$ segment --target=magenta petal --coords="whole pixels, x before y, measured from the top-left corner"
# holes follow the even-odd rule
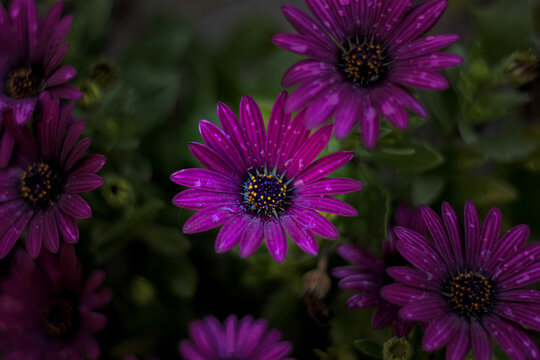
[[[291,216],[286,215],[281,217],[280,216],[280,221],[285,231],[301,250],[311,255],[317,255],[318,251],[318,245],[311,231],[306,230],[295,221]]]
[[[204,209],[194,214],[191,218],[187,220],[183,227],[183,232],[187,234],[202,232],[216,227],[226,222],[230,217],[239,212],[238,207],[230,206],[226,206],[222,207],[213,207]]]
[[[371,100],[367,97],[363,102],[363,108],[362,106],[360,125],[362,133],[362,140],[366,149],[370,150],[374,148],[378,137],[379,125],[379,121],[377,112],[372,104]]]
[[[399,240],[397,243],[397,247],[401,255],[412,264],[425,273],[433,275],[437,274],[441,271],[443,271],[444,263],[440,256],[429,242],[421,235],[411,230],[400,227],[396,227],[395,232]]]
[[[487,214],[483,224],[480,236],[481,246],[478,255],[481,255],[480,260],[480,264],[486,264],[491,256],[491,253],[494,248],[496,241],[499,240],[501,227],[502,216],[499,208],[493,206]]]
[[[43,238],[43,213],[37,213],[30,222],[28,226],[28,230],[26,238],[26,248],[28,253],[32,259],[36,259],[40,252],[42,244]]]
[[[237,149],[228,136],[220,129],[215,125],[205,120],[201,120],[199,123],[199,130],[204,141],[211,149],[220,154],[221,158],[226,158],[237,172],[245,171],[245,166]]]
[[[357,90],[353,87],[344,87],[340,93],[341,100],[340,104],[336,107],[335,116],[335,134],[338,139],[343,139],[351,130],[354,125],[360,121],[360,114],[363,109],[360,105],[363,101],[361,102],[362,96],[366,96],[366,94]]]
[[[453,43],[458,40],[459,36],[454,34],[450,35],[431,35],[424,38],[421,38],[400,47],[395,50],[396,55],[395,56],[397,59],[402,60],[413,58],[429,54],[439,50]]]
[[[494,311],[500,316],[507,319],[519,324],[525,327],[536,331],[540,331],[540,316],[538,312],[539,308],[538,304],[533,304],[506,302],[502,302]]]
[[[187,340],[184,340],[180,342],[179,347],[179,351],[182,356],[187,360],[206,360],[207,358],[200,354],[199,351],[199,347],[195,346],[194,344]]]
[[[343,166],[353,158],[354,153],[347,151],[342,151],[327,155],[317,160],[307,167],[303,172],[296,176],[296,179],[293,183],[294,186],[304,185],[322,178],[330,174]]]
[[[231,141],[237,149],[241,156],[241,158],[248,168],[248,169],[256,164],[249,147],[247,145],[247,140],[236,116],[232,110],[226,105],[222,103],[219,103],[217,109],[218,117],[221,125],[225,133],[229,136]]]
[[[210,148],[198,143],[192,142],[188,144],[188,148],[196,159],[205,167],[210,170],[223,174],[227,174],[231,178],[240,181],[240,178],[230,165],[229,161],[225,159],[215,151]]]
[[[178,171],[171,175],[171,180],[176,183],[184,186],[191,187],[201,190],[223,193],[236,193],[240,192],[240,185],[234,182],[232,179],[212,170],[202,169],[185,169]]]
[[[375,309],[372,317],[371,324],[372,328],[376,329],[380,329],[385,327],[392,323],[392,321],[398,317],[398,313],[399,307],[389,303],[384,302],[379,306]]]
[[[266,240],[267,247],[272,257],[276,262],[281,263],[284,259],[286,254],[287,248],[287,240],[285,232],[279,221],[271,220],[264,223],[264,236]]]
[[[64,65],[57,70],[51,75],[47,81],[46,86],[49,87],[60,85],[67,82],[73,78],[74,78],[77,73],[77,71],[73,67],[68,65]]]
[[[311,164],[326,146],[332,134],[333,126],[329,124],[315,131],[293,156],[292,160],[288,166],[287,175],[292,178],[305,169],[307,165]]]
[[[450,312],[448,304],[441,299],[433,297],[427,297],[422,299],[417,299],[414,301],[409,303],[403,307],[401,309],[399,313],[402,318],[406,320],[425,321],[431,320],[438,316],[446,314]]]
[[[212,192],[193,189],[189,189],[181,192],[174,196],[173,201],[172,199],[173,204],[181,208],[193,210],[200,210],[208,207],[212,207],[224,205],[239,205],[240,200],[238,195],[219,193]]]
[[[30,98],[25,98],[14,101],[12,108],[15,121],[18,125],[22,125],[26,124],[32,115],[34,111],[35,107],[37,103],[37,98],[32,97]]]
[[[393,71],[389,73],[388,80],[406,86],[422,90],[430,90],[439,91],[447,89],[449,85],[448,81],[441,75],[432,71],[425,71],[414,69],[406,71],[402,69],[401,71]]]
[[[272,37],[272,42],[277,46],[297,54],[307,56],[322,61],[333,62],[335,59],[325,46],[313,38],[308,36],[296,34],[277,34]]]
[[[17,219],[10,226],[7,231],[3,233],[0,243],[0,258],[4,258],[9,252],[13,247],[33,215],[33,210],[26,210],[15,219]]]
[[[311,18],[302,11],[292,6],[284,5],[282,8],[285,17],[289,22],[300,34],[308,36],[321,42],[321,44],[327,47],[331,50],[335,49],[336,45],[335,44],[324,30],[320,28],[318,24]]]
[[[288,112],[292,112],[301,109],[307,105],[311,102],[322,93],[326,91],[333,86],[339,78],[337,74],[333,76],[329,76],[322,78],[319,77],[315,80],[307,81],[301,84],[292,94],[287,101],[285,110]]]
[[[463,61],[462,57],[452,54],[445,53],[439,52],[441,53],[434,53],[427,55],[397,62],[393,69],[397,71],[401,71],[403,69],[421,69],[435,71],[441,70],[461,64]]]
[[[482,322],[488,331],[501,347],[511,358],[521,359],[538,358],[538,350],[536,346],[529,336],[521,329],[511,323],[504,320],[498,317],[491,316],[482,319]]]
[[[216,239],[215,248],[216,252],[221,253],[228,251],[235,246],[239,242],[242,235],[244,231],[247,227],[249,223],[249,217],[240,215],[229,219],[223,226],[218,234]]]
[[[57,224],[55,214],[53,210],[49,210],[44,213],[43,229],[44,231],[43,238],[45,246],[49,251],[53,253],[57,253],[59,249],[59,237]]]
[[[443,202],[441,209],[444,223],[448,236],[453,253],[458,267],[462,267],[465,262],[465,255],[463,251],[461,229],[459,225],[459,221],[456,214],[454,210],[447,202]]]
[[[424,289],[432,290],[436,290],[436,286],[434,284],[428,276],[422,272],[412,268],[407,267],[395,266],[391,266],[386,269],[386,272],[394,279],[404,284]]]
[[[323,197],[313,197],[303,196],[296,199],[295,204],[302,207],[311,209],[322,212],[344,216],[355,216],[359,214],[356,209],[349,204],[341,200],[334,198],[325,196]]]
[[[401,23],[394,31],[392,36],[387,41],[392,43],[391,50],[400,45],[414,40],[431,29],[438,20],[446,8],[448,2],[444,0],[432,0],[416,6],[409,11]]]
[[[474,358],[478,360],[492,360],[492,343],[489,335],[480,322],[473,318],[470,321],[470,329],[471,343],[473,350]]]
[[[97,172],[105,165],[106,161],[105,156],[98,154],[92,154],[86,156],[73,170],[70,174],[74,175],[92,173],[92,174]]]
[[[294,206],[289,207],[289,212],[298,223],[302,225],[305,229],[314,233],[322,237],[332,239],[336,239],[339,235],[339,234],[336,228],[332,223],[332,222],[319,213],[312,210],[299,208]]]
[[[77,242],[79,238],[79,229],[76,220],[72,217],[63,213],[61,210],[60,212],[56,212],[56,217],[58,228],[64,239],[66,243],[73,244]]]
[[[268,123],[268,132],[267,134],[265,151],[266,155],[266,161],[268,168],[272,169],[276,168],[278,164],[276,163],[279,156],[279,149],[283,139],[282,137],[286,131],[286,124],[290,122],[290,114],[285,113],[284,109],[288,96],[286,92],[282,92],[277,98],[271,111]]]
[[[253,99],[250,96],[246,95],[242,97],[240,104],[240,121],[242,124],[245,132],[248,145],[256,164],[261,165],[264,163],[265,157],[266,132],[264,123],[260,109]]]
[[[471,346],[470,335],[470,330],[469,325],[465,322],[460,322],[460,328],[456,332],[456,333],[450,340],[447,345],[446,350],[446,360],[460,360],[464,359],[468,352]]]
[[[459,319],[453,314],[444,315],[439,312],[437,313],[433,313],[433,316],[425,319],[434,319],[426,329],[423,337],[422,346],[426,351],[431,352],[437,350],[447,344],[455,335],[459,326]]]
[[[359,181],[353,179],[345,178],[327,178],[321,179],[315,182],[305,185],[299,187],[295,190],[296,194],[305,194],[310,196],[319,195],[332,195],[348,193],[359,191],[363,188],[363,184]]]
[[[324,92],[318,95],[316,99],[307,107],[305,118],[305,124],[306,128],[310,129],[315,128],[321,125],[329,119],[333,113],[336,107],[340,100],[338,88],[333,87],[328,89]]]
[[[77,88],[72,85],[68,84],[65,84],[53,87],[52,87],[48,89],[52,96],[59,98],[68,99],[78,99],[82,98],[83,94]]]
[[[326,78],[335,74],[337,74],[337,70],[335,66],[325,62],[309,59],[300,61],[291,66],[284,75],[281,82],[283,87],[290,87],[315,77]]]
[[[11,157],[14,145],[14,140],[10,132],[4,129],[1,135],[0,142],[0,168],[5,168],[9,164]],[[1,132],[1,126],[0,129]],[[1,118],[1,113],[0,116]]]
[[[515,251],[517,251],[523,247],[529,236],[530,232],[528,225],[518,225],[509,230],[498,242],[495,250],[491,256],[487,267],[489,271],[493,271],[496,266],[500,265],[507,258],[515,254]]]
[[[338,246],[337,251],[340,256],[347,261],[360,267],[363,269],[371,269],[376,272],[380,272],[384,271],[384,265],[382,261],[372,254],[366,250],[358,246],[350,244],[343,244]]]
[[[446,230],[439,216],[429,207],[424,205],[421,209],[422,209],[422,214],[425,224],[433,238],[433,245],[437,250],[443,260],[445,260],[450,269],[456,269],[456,265],[458,261],[454,256],[454,252],[451,245],[447,235]]]
[[[258,218],[252,218],[249,223],[246,229],[241,237],[239,246],[240,250],[240,255],[245,258],[249,256],[255,252],[259,247],[261,245],[264,238],[264,232],[263,225]]]
[[[424,290],[396,283],[397,284],[391,284],[384,286],[381,290],[381,296],[387,301],[394,304],[401,306],[405,305],[411,302],[414,303],[420,299],[424,299],[428,293]]]
[[[72,175],[66,179],[66,184],[64,190],[68,193],[79,193],[91,191],[96,189],[103,185],[104,181],[102,177],[94,174],[82,174],[80,175]]]
[[[78,219],[83,219],[90,218],[92,213],[91,209],[87,202],[80,196],[76,194],[64,194],[59,198],[58,204],[61,210],[68,215]]]

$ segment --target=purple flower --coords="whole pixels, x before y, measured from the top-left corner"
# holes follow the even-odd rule
[[[202,320],[193,321],[190,325],[189,332],[191,340],[182,340],[179,345],[179,352],[185,360],[284,360],[292,360],[286,356],[290,353],[292,347],[289,342],[280,341],[281,335],[280,331],[273,329],[267,329],[267,322],[264,318],[255,320],[252,316],[246,316],[239,320],[235,315],[229,315],[223,325],[213,316],[209,316]]]
[[[427,351],[434,351],[446,345],[446,359],[463,359],[472,347],[475,360],[490,360],[492,353],[491,334],[511,359],[539,359],[539,353],[536,345],[520,325],[540,332],[540,291],[520,288],[540,280],[540,243],[524,246],[529,236],[529,228],[525,225],[517,225],[500,238],[501,224],[501,214],[499,209],[494,207],[488,213],[483,225],[472,202],[466,202],[463,231],[459,225],[457,215],[449,204],[442,203],[442,219],[431,209],[425,205],[421,210],[432,240],[412,230],[401,227],[396,228],[398,250],[414,267],[392,267],[387,269],[388,274],[401,283],[388,285],[381,290],[384,299],[402,307],[399,313],[402,318],[422,322],[426,327],[422,347]]]
[[[39,254],[43,243],[48,250],[54,253],[58,251],[60,236],[68,243],[78,242],[79,232],[76,219],[88,218],[92,215],[90,206],[78,193],[89,191],[97,188],[103,184],[103,179],[95,173],[106,163],[103,155],[85,155],[92,139],[87,138],[77,141],[85,126],[85,120],[75,120],[71,114],[73,103],[61,108],[58,99],[51,99],[44,93],[31,130],[26,126],[18,126],[14,120],[12,112],[5,113],[6,126],[19,146],[15,159],[5,170],[0,170],[0,258],[6,256],[26,227],[26,248],[31,258],[36,258]]]
[[[66,83],[76,75],[76,71],[73,67],[61,64],[69,45],[62,43],[69,33],[72,20],[71,16],[61,17],[62,7],[62,2],[56,3],[41,21],[34,0],[13,0],[7,12],[0,4],[0,110],[12,109],[14,118],[17,124],[23,124],[27,122],[34,110],[40,94],[46,91],[55,97],[71,99],[75,99],[81,96],[80,91]]]
[[[359,123],[364,144],[369,149],[374,147],[377,140],[379,126],[378,115],[382,115],[399,129],[404,129],[408,122],[406,108],[427,119],[427,112],[402,86],[428,90],[442,90],[448,88],[448,82],[436,71],[460,64],[463,60],[458,56],[437,51],[456,41],[458,37],[454,35],[421,36],[432,28],[448,5],[446,0],[432,0],[413,7],[414,0],[305,0],[316,20],[293,6],[283,6],[284,15],[299,34],[278,34],[273,37],[273,43],[284,49],[310,58],[295,64],[287,71],[282,80],[284,88],[300,84],[287,103],[286,111],[297,110],[309,105],[306,115],[306,127],[317,127],[334,114],[336,125],[336,136],[341,139],[350,132],[355,122]]]
[[[110,303],[112,295],[110,289],[102,287],[104,273],[100,271],[93,272],[87,280],[83,280],[82,267],[71,245],[63,245],[57,256],[44,251],[35,262],[21,249],[15,252],[10,275],[0,281],[0,330],[2,334],[0,341],[0,348],[6,360],[80,360],[99,357],[100,351],[99,345],[93,337],[93,334],[105,329],[107,317],[95,311]]]
[[[172,181],[192,188],[176,195],[173,200],[174,205],[187,209],[200,210],[185,223],[183,230],[186,234],[205,231],[224,224],[217,237],[215,247],[217,252],[226,252],[239,243],[241,257],[247,257],[257,250],[265,237],[270,254],[280,263],[286,257],[287,235],[305,252],[314,255],[319,251],[313,234],[332,239],[337,238],[338,232],[334,225],[318,211],[346,216],[355,216],[358,212],[350,205],[329,195],[348,193],[362,189],[362,183],[346,178],[324,178],[351,160],[354,153],[345,151],[330,154],[315,160],[329,141],[333,129],[330,124],[311,134],[301,126],[306,112],[300,112],[291,122],[291,116],[283,110],[287,97],[286,93],[281,93],[271,112],[267,133],[260,110],[251,97],[245,95],[240,102],[240,122],[230,108],[223,104],[218,104],[218,117],[224,131],[209,122],[202,120],[199,125],[201,135],[206,144],[190,143],[189,147],[192,153],[207,169],[187,169],[178,171],[171,176]]]
[[[79,90],[66,83],[76,75],[76,71],[73,67],[61,64],[69,45],[62,43],[69,33],[72,20],[71,16],[61,17],[62,3],[58,2],[50,10],[41,22],[34,0],[12,0],[8,12],[0,3],[0,168],[6,167],[11,155],[13,147],[13,140],[8,132],[4,130],[2,112],[9,109],[13,110],[13,116],[17,124],[22,125],[28,121],[34,111],[40,94],[46,91],[56,97],[71,99],[76,99],[82,96]]]
[[[343,289],[358,292],[347,300],[348,307],[362,309],[376,307],[371,324],[374,329],[380,329],[391,324],[397,336],[404,337],[409,333],[415,322],[406,321],[400,318],[398,314],[400,307],[388,302],[381,297],[380,291],[383,286],[394,282],[386,273],[386,269],[391,266],[406,265],[407,261],[401,257],[396,248],[396,239],[393,226],[388,228],[388,241],[383,242],[384,262],[359,246],[348,244],[340,245],[337,250],[341,257],[350,262],[353,266],[339,267],[332,270],[332,275],[342,279],[338,285]],[[406,205],[400,205],[396,208],[394,225],[409,227],[420,233],[424,234],[426,231],[419,208],[411,211]]]

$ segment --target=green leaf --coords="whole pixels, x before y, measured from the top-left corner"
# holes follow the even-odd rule
[[[525,49],[532,45],[532,21],[530,5],[530,1],[498,0],[491,7],[486,10],[480,11],[476,13],[477,33],[477,38],[481,41],[484,46],[484,52],[491,61],[496,61],[501,59],[504,55],[509,54],[518,49]]]
[[[467,200],[472,200],[477,206],[485,206],[498,205],[511,202],[517,199],[518,193],[517,189],[512,185],[504,180],[492,178],[460,176],[457,181],[455,191],[454,198],[457,203],[463,203]]]
[[[527,140],[522,137],[512,136],[507,136],[497,135],[499,136],[485,137],[481,138],[479,142],[472,146],[473,149],[485,155],[486,156],[502,162],[509,162],[521,159],[532,153],[535,149],[535,144],[532,142]]]
[[[354,341],[354,344],[357,349],[364,354],[374,358],[377,359],[382,359],[382,347],[378,344],[368,339],[360,339]]]
[[[412,184],[412,200],[415,205],[429,204],[433,201],[439,196],[443,189],[444,185],[444,180],[439,177],[421,177],[414,180]]]
[[[437,167],[444,162],[443,156],[436,150],[427,145],[421,144],[407,144],[400,147],[396,146],[373,151],[369,156],[377,164],[389,167],[399,172],[412,173],[419,173],[427,171]]]

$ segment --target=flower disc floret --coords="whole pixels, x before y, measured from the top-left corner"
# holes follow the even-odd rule
[[[388,70],[387,66],[388,60],[381,46],[364,40],[362,43],[349,43],[347,51],[342,53],[341,67],[345,74],[352,82],[365,87],[379,83],[383,81],[384,77]]]
[[[40,75],[30,67],[24,67],[20,68],[13,69],[7,76],[5,86],[7,95],[14,99],[18,99],[28,97],[33,97],[37,95],[40,89],[42,81]]]
[[[46,163],[42,162],[38,162],[27,166],[22,175],[20,181],[20,189],[22,198],[28,202],[31,205],[38,208],[46,208],[54,205],[55,202],[62,189],[63,181],[58,172],[54,170]]]
[[[483,314],[488,312],[491,304],[491,300],[494,290],[489,280],[483,274],[471,271],[468,271],[457,275],[449,279],[444,285],[445,294],[452,309],[463,316],[480,318]]]
[[[244,203],[249,212],[266,217],[277,216],[287,208],[289,194],[288,196],[287,184],[279,177],[275,175],[264,172],[251,175],[245,183],[243,188]]]

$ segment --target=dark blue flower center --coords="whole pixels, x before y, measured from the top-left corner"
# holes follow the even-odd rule
[[[244,184],[243,189],[244,204],[249,211],[254,214],[265,217],[278,216],[281,212],[285,210],[289,203],[289,190],[282,178],[272,174],[265,173],[259,173],[255,175],[251,175]]]
[[[16,69],[8,73],[5,83],[5,87],[7,95],[14,99],[29,97],[33,97],[38,94],[41,84],[41,76],[38,71],[28,66],[16,68]]]
[[[388,57],[380,45],[365,41],[361,43],[349,43],[345,45],[345,51],[341,54],[340,65],[347,78],[355,83],[365,87],[373,85],[383,81],[388,69],[387,65],[388,61]]]
[[[479,318],[489,310],[492,300],[494,292],[491,282],[483,275],[477,272],[469,271],[460,274],[448,280],[444,286],[444,291],[451,308],[459,314],[470,318],[471,317]]]
[[[58,172],[51,168],[47,163],[39,162],[28,166],[23,173],[20,180],[20,184],[19,188],[22,196],[29,204],[37,208],[46,208],[52,206],[56,200],[57,196],[61,193],[63,182]]]
[[[42,323],[45,331],[49,336],[57,338],[64,338],[68,337],[74,333],[78,319],[76,308],[72,302],[62,297],[54,298],[50,299],[43,309],[42,316]]]

